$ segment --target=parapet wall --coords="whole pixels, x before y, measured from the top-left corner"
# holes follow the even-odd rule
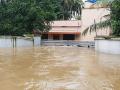
[[[115,40],[115,39],[106,40],[104,39],[96,39],[95,42],[95,47],[96,51],[107,53],[114,54],[120,54],[120,39]]]

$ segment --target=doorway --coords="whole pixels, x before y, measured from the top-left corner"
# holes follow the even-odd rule
[[[63,36],[63,40],[75,40],[75,35],[73,34],[64,34]]]

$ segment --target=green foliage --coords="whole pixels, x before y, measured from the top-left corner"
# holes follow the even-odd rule
[[[120,36],[120,0],[114,0],[112,4],[111,5],[111,22],[113,33],[113,35]]]
[[[55,10],[57,14],[56,19],[59,20],[67,20],[72,18],[73,17],[81,16],[81,11],[83,3],[82,0],[53,0],[54,1],[52,1],[54,5],[55,3]]]
[[[97,0],[97,4],[99,4],[103,6],[108,6],[115,0]]]
[[[34,30],[41,32],[47,32],[50,28],[51,21],[56,20],[64,19],[65,20],[72,18],[72,16],[79,15],[81,15],[81,0],[0,0],[0,34],[3,35],[21,35],[26,34],[33,33]]]
[[[50,1],[50,0],[8,0],[7,2],[5,1],[1,2],[0,7],[0,34],[15,35],[22,35],[26,33],[31,33],[34,31],[32,30],[37,30],[37,29],[41,31],[42,32],[48,30],[49,28],[50,23],[48,22],[54,19],[55,15],[54,9],[51,2]],[[47,2],[49,1],[49,3]]]

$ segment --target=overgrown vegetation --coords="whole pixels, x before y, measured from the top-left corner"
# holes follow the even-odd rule
[[[82,1],[80,0],[0,0],[0,35],[20,35],[33,33],[34,29],[35,30],[38,32],[47,32],[50,28],[51,21],[56,20],[67,20],[72,18],[73,17],[80,16],[81,14],[81,7]]]
[[[110,9],[111,7],[111,15],[110,13],[111,17],[111,24],[113,34],[112,32],[112,34],[116,36],[120,36],[120,0],[114,0],[112,3]]]

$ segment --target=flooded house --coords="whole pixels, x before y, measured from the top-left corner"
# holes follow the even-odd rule
[[[94,37],[97,36],[101,36],[106,35],[108,36],[110,32],[110,29],[109,28],[101,29],[96,32],[89,33],[86,35],[85,36],[83,35],[82,34],[85,29],[91,25],[106,20],[106,18],[104,16],[110,13],[109,9],[101,6],[98,6],[98,5],[87,2],[85,2],[85,6],[82,10],[81,20],[78,20],[74,19],[70,20],[54,21],[52,23],[52,27],[50,31],[42,36],[42,39],[49,40],[67,40],[82,41],[94,41]]]
[[[52,26],[51,30],[47,33],[45,33],[42,37],[42,39],[53,40],[79,40],[81,32],[80,33],[81,27],[81,21],[79,20],[66,20],[62,21],[54,21],[52,22]]]

